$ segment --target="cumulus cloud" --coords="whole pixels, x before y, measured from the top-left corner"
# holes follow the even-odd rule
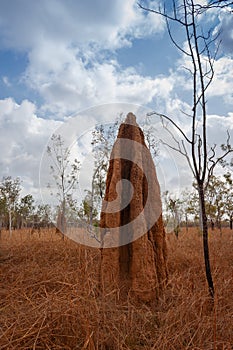
[[[15,177],[20,176],[24,183],[25,190],[34,192],[38,190],[39,165],[43,150],[46,146],[49,137],[54,130],[61,123],[51,120],[46,120],[37,116],[35,105],[28,100],[24,100],[21,104],[17,104],[13,99],[9,98],[4,100],[0,100],[0,128],[2,131],[0,141],[1,156],[0,163],[0,179],[4,176],[10,176]]]
[[[161,17],[139,10],[136,0],[123,1],[119,0],[112,2],[105,0],[94,1],[90,0],[83,2],[72,0],[53,0],[49,1],[43,0],[36,4],[25,0],[15,2],[11,0],[1,5],[0,24],[1,33],[0,41],[3,46],[14,50],[24,50],[28,55],[28,65],[23,77],[23,81],[43,97],[44,101],[43,111],[53,113],[60,117],[91,105],[98,103],[120,100],[131,102],[136,101],[141,94],[140,103],[150,102],[152,98],[153,83],[150,78],[144,78],[127,70],[123,70],[114,59],[114,50],[124,46],[130,46],[132,40],[149,36],[156,33],[160,33],[164,28],[164,23]]]
[[[216,28],[216,31],[220,31],[221,37],[221,45],[220,49],[221,53],[233,55],[233,21],[232,10],[227,8],[223,9],[219,14],[219,24]]]
[[[92,106],[96,104],[114,102],[123,102],[144,104],[145,105],[151,102],[155,97],[159,100],[163,99],[167,99],[173,88],[173,77],[160,77],[154,78],[147,76],[141,76],[134,68],[122,69],[120,65],[114,60],[106,62],[94,62],[87,68],[83,61],[73,59],[71,54],[71,58],[63,69],[54,70],[51,74],[40,71],[39,77],[32,66],[28,72],[28,79],[45,100],[43,111],[51,112],[61,118],[68,114],[71,114],[78,110]]]
[[[232,59],[228,57],[222,57],[216,61],[214,66],[215,72],[214,78],[213,81],[208,90],[208,94],[213,97],[218,96],[222,96],[225,102],[232,105],[233,101],[233,82],[232,78],[233,72],[233,59]]]
[[[49,40],[58,44],[65,41],[68,45],[86,45],[88,43],[96,43],[106,48],[114,48],[124,45],[129,44],[130,37],[138,37],[147,36],[163,29],[163,22],[159,17],[150,15],[138,10],[137,3],[133,0],[124,1],[118,0],[111,2],[104,0],[93,1],[93,0],[80,1],[70,0],[65,1],[59,0],[52,0],[50,1],[42,0],[38,3],[31,2],[26,0],[15,1],[9,0],[1,5],[0,25],[4,39],[1,40],[5,46],[30,50],[34,48],[40,42]]]
[[[208,112],[211,114],[215,113],[226,114],[232,110],[233,98],[233,82],[231,78],[233,74],[233,58],[226,56],[221,56],[212,61],[214,71],[214,75],[210,85],[206,91],[206,96]],[[173,90],[177,96],[172,96],[173,100],[177,98],[184,102],[191,104],[193,95],[193,81],[191,72],[193,71],[193,66],[190,58],[184,55],[176,62],[177,69],[170,71],[170,81],[173,81]],[[202,56],[202,60],[204,69],[209,69],[209,65],[205,64],[208,62],[208,57]],[[200,93],[200,85],[198,81],[197,88],[197,93]],[[208,73],[205,79],[206,85],[209,81]],[[193,106],[190,105],[189,110],[191,112]],[[188,112],[187,108],[184,112]]]
[[[1,175],[22,176],[26,189],[37,192],[39,161],[50,134],[62,123],[54,120],[65,120],[68,115],[91,106],[112,102],[121,102],[152,106],[157,112],[165,113],[181,124],[183,131],[190,132],[190,120],[183,112],[188,113],[193,106],[189,106],[192,86],[185,71],[180,67],[188,64],[183,56],[177,63],[175,69],[170,69],[168,75],[150,76],[142,76],[135,67],[124,68],[117,59],[116,51],[125,46],[130,47],[135,39],[147,38],[164,30],[164,23],[161,17],[139,10],[135,0],[95,1],[55,0],[35,2],[26,0],[10,1],[1,3],[0,24],[0,43],[3,48],[22,51],[27,54],[27,67],[22,77],[22,81],[42,97],[44,103],[39,107],[28,99],[17,104],[13,98],[0,100],[0,125],[2,132],[0,143],[2,154],[0,162]],[[220,57],[215,63],[215,78],[208,92],[209,101],[219,98],[229,107],[233,103],[232,90],[233,60],[229,57]],[[208,134],[210,142],[222,143],[225,138],[226,123],[231,131],[232,115],[224,118],[216,115],[216,111],[208,119]],[[232,30],[230,17],[224,16],[222,23],[224,30],[224,45],[230,49]],[[187,167],[180,159],[176,161],[180,168],[182,183],[191,179],[187,174]],[[6,75],[2,80],[7,87],[10,83]],[[169,181],[173,187],[176,179]]]

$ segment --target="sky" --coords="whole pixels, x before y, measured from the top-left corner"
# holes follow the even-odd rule
[[[189,67],[187,59],[175,49],[168,37],[164,20],[155,14],[142,11],[135,0],[87,0],[83,1],[69,0],[42,0],[38,1],[20,0],[0,0],[0,179],[4,176],[20,177],[23,182],[23,194],[31,193],[39,199],[40,187],[41,158],[43,167],[43,157],[50,136],[58,131],[72,133],[72,118],[77,118],[76,125],[78,136],[87,134],[99,122],[113,122],[117,113],[126,114],[131,111],[140,114],[142,110],[151,110],[167,114],[179,122],[183,130],[188,130],[188,123],[182,112],[190,110],[191,85],[184,66]],[[225,10],[220,12],[212,11],[202,19],[206,27],[213,27],[214,31],[221,30],[221,45],[215,61],[215,77],[208,91],[208,143],[223,144],[226,138],[226,128],[233,137],[233,15]],[[158,172],[162,190],[180,188],[190,185],[191,174],[180,157],[163,148],[160,153],[160,158],[157,162]],[[179,29],[174,27],[174,35],[184,48],[186,44]],[[159,1],[151,1],[150,6],[156,7]],[[70,125],[69,131],[64,131],[64,123]],[[160,137],[158,129],[155,136]]]

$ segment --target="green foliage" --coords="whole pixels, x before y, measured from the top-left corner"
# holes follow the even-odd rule
[[[51,207],[47,204],[39,204],[36,209],[34,216],[34,222],[38,224],[43,226],[47,226],[51,223],[52,219],[52,212]]]
[[[16,210],[17,204],[21,190],[21,183],[19,178],[12,179],[11,176],[6,176],[8,177],[3,177],[2,181],[0,184],[0,195],[1,207],[2,213],[7,213],[8,218],[8,225],[11,236],[12,223],[16,216]]]
[[[95,207],[95,203],[93,200],[92,196],[91,191],[86,191],[87,193],[80,207],[79,212],[79,217],[83,220],[92,225],[93,224],[93,220],[96,220],[98,216],[98,211]]]
[[[210,179],[208,186],[206,190],[206,199],[207,197],[206,206],[207,214],[210,219],[215,220],[218,226],[221,227],[221,222],[223,218],[227,218],[230,222],[233,214],[233,190],[231,173],[228,172],[222,176],[224,177],[220,177],[212,176]]]

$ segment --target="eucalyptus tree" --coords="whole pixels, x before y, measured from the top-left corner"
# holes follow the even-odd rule
[[[180,199],[181,203],[181,208],[184,214],[183,214],[185,218],[186,232],[188,232],[189,223],[196,226],[198,222],[199,216],[198,200],[198,196],[196,191],[192,186],[192,189],[182,191]]]
[[[172,133],[169,127],[171,126],[175,128],[180,136],[179,139],[172,135],[174,144],[169,146],[185,157],[197,184],[197,189],[199,198],[200,220],[200,225],[203,235],[203,246],[206,277],[210,296],[214,299],[214,285],[212,275],[209,255],[208,232],[206,209],[206,198],[205,191],[216,166],[222,163],[226,160],[226,156],[233,151],[230,141],[230,135],[227,131],[226,143],[220,146],[222,153],[217,150],[217,145],[209,146],[207,128],[207,91],[213,81],[214,75],[214,67],[220,43],[219,36],[219,32],[210,26],[203,19],[205,14],[213,8],[217,11],[226,10],[232,11],[233,2],[222,0],[218,1],[212,0],[203,5],[194,0],[174,0],[171,2],[164,1],[162,6],[155,8],[150,8],[143,5],[143,1],[140,2],[139,7],[144,10],[160,16],[165,20],[169,37],[175,48],[183,55],[187,74],[187,80],[192,88],[190,96],[190,111],[185,111],[184,116],[189,122],[189,129],[187,133],[180,124],[176,122],[174,116],[160,113],[156,111],[149,114],[159,116],[168,132]],[[179,28],[179,38],[176,38],[173,31],[173,25]]]
[[[5,204],[5,211],[7,212],[8,218],[8,225],[10,236],[11,238],[12,234],[12,227],[13,219],[15,218],[17,202],[18,202],[21,190],[21,182],[19,178],[14,179],[10,176],[6,176],[8,177],[3,177],[3,178],[0,184],[0,197],[1,201]]]
[[[0,195],[0,239],[1,237],[1,231],[4,226],[5,226],[7,214],[6,206],[6,202],[4,198]]]
[[[229,221],[229,225],[231,230],[233,229],[233,179],[230,172],[228,171],[225,175],[224,173],[225,183],[225,187],[224,196],[225,194],[224,203],[224,212],[227,217]]]
[[[28,194],[21,198],[17,207],[18,221],[19,221],[18,224],[19,228],[21,228],[23,224],[24,225],[32,224],[35,207],[35,201],[32,195],[30,194]]]
[[[225,212],[225,203],[228,190],[226,186],[226,182],[224,178],[218,177],[212,175],[208,184],[208,186],[206,190],[206,205],[207,217],[209,217],[211,221],[215,221],[220,232],[222,235],[222,220],[224,216]]]
[[[52,210],[50,205],[48,204],[40,204],[36,207],[35,212],[33,218],[33,225],[37,227],[49,227],[52,221]]]
[[[58,200],[59,204],[58,222],[57,223],[59,230],[65,235],[66,229],[66,213],[71,202],[71,198],[73,193],[76,188],[78,181],[78,175],[80,167],[80,163],[77,159],[71,160],[71,152],[69,147],[65,146],[65,143],[61,136],[54,134],[51,138],[51,144],[47,148],[47,153],[50,158],[51,162],[50,167],[50,172],[54,183],[49,182],[48,186],[51,190],[51,194],[56,196]]]
[[[94,164],[91,182],[91,189],[87,191],[87,194],[82,204],[86,209],[84,211],[88,212],[88,220],[91,227],[93,219],[97,217],[101,210],[102,202],[105,192],[107,171],[111,152],[117,133],[117,131],[122,120],[122,115],[120,115],[113,124],[103,124],[97,125],[92,133],[92,151],[94,162]]]
[[[172,224],[172,229],[174,232],[177,239],[178,239],[180,230],[181,222],[181,214],[182,216],[181,207],[182,203],[181,200],[167,191],[163,192],[163,196],[165,204],[165,208],[167,216],[167,226],[170,227],[169,223],[171,220]]]

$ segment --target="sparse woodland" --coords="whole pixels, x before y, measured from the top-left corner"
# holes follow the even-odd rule
[[[0,343],[1,349],[107,349],[155,349],[162,350],[199,349],[203,350],[216,349],[231,350],[233,342],[233,303],[232,299],[233,285],[233,248],[232,211],[232,183],[231,174],[227,172],[224,177],[212,177],[207,193],[208,200],[206,207],[208,217],[210,253],[213,279],[215,286],[215,296],[214,301],[208,296],[205,276],[203,258],[202,233],[199,227],[198,214],[198,202],[195,186],[192,191],[184,191],[180,199],[168,192],[163,195],[165,224],[171,222],[170,231],[166,236],[168,264],[168,281],[163,293],[152,307],[145,302],[136,303],[129,290],[128,297],[123,302],[119,299],[121,286],[113,285],[104,296],[99,284],[100,279],[101,249],[89,248],[78,244],[60,233],[51,224],[53,212],[49,205],[37,206],[31,195],[20,197],[20,183],[18,179],[6,178],[1,181],[1,253],[0,257],[1,279],[1,330]],[[78,218],[90,223],[90,209],[82,217]],[[23,227],[17,227],[16,222],[21,222]],[[9,218],[13,222],[9,226]]]
[[[89,248],[72,241],[55,229],[51,223],[59,211],[55,211],[48,205],[37,205],[31,195],[21,197],[20,179],[4,178],[1,183],[1,253],[0,257],[1,277],[1,334],[0,343],[1,349],[126,349],[156,349],[160,350],[187,349],[232,349],[233,337],[233,303],[232,299],[233,281],[232,180],[230,172],[221,177],[212,177],[207,192],[206,212],[208,216],[210,252],[213,279],[215,286],[215,294],[214,303],[206,291],[207,287],[204,270],[202,239],[202,233],[199,227],[199,216],[198,201],[194,183],[193,190],[183,192],[180,198],[169,192],[163,194],[165,224],[170,225],[170,232],[166,236],[168,263],[168,282],[163,292],[152,306],[144,302],[136,303],[129,290],[128,296],[124,301],[120,300],[121,285],[108,285],[107,293],[100,289],[100,279],[101,253],[100,249]],[[93,207],[90,211],[90,203],[94,204],[93,197],[80,217],[81,206],[76,213],[77,219],[88,224],[93,220]],[[95,224],[99,221],[95,216]]]
[[[97,350],[233,350],[233,215],[232,140],[228,129],[223,145],[209,144],[208,135],[208,89],[214,78],[214,64],[220,48],[219,34],[211,28],[204,33],[201,23],[206,12],[222,10],[232,12],[233,2],[226,0],[212,0],[203,5],[193,0],[184,0],[180,2],[172,1],[169,6],[150,8],[147,2],[142,1],[138,6],[139,10],[163,18],[167,26],[167,32],[172,44],[191,63],[185,67],[191,87],[190,110],[181,114],[190,121],[190,127],[186,132],[173,116],[154,111],[146,116],[157,115],[173,143],[166,145],[185,157],[193,180],[193,188],[184,189],[180,196],[167,191],[162,194],[163,218],[167,233],[163,229],[167,263],[166,270],[167,284],[153,305],[143,302],[136,303],[129,289],[124,300],[120,300],[122,285],[111,285],[106,292],[100,289],[100,268],[103,257],[101,250],[78,244],[66,237],[66,228],[74,226],[88,235],[87,227],[99,228],[102,202],[106,188],[106,174],[108,169],[110,153],[119,124],[119,120],[106,131],[101,124],[93,131],[91,144],[94,161],[91,183],[82,201],[73,196],[77,188],[80,165],[79,159],[70,159],[71,153],[60,135],[53,135],[47,153],[50,164],[50,177],[47,190],[57,199],[57,206],[37,203],[32,194],[22,195],[22,184],[19,178],[5,177],[0,181],[0,267],[1,289],[0,348],[7,350],[24,350],[28,349]],[[144,129],[145,140],[154,160],[157,155],[158,145],[151,131]],[[178,27],[185,33],[177,39],[173,36],[173,25]],[[215,175],[215,169],[220,166],[222,175]],[[174,126],[180,138],[176,138],[172,132]],[[125,223],[130,217],[125,217]]]

